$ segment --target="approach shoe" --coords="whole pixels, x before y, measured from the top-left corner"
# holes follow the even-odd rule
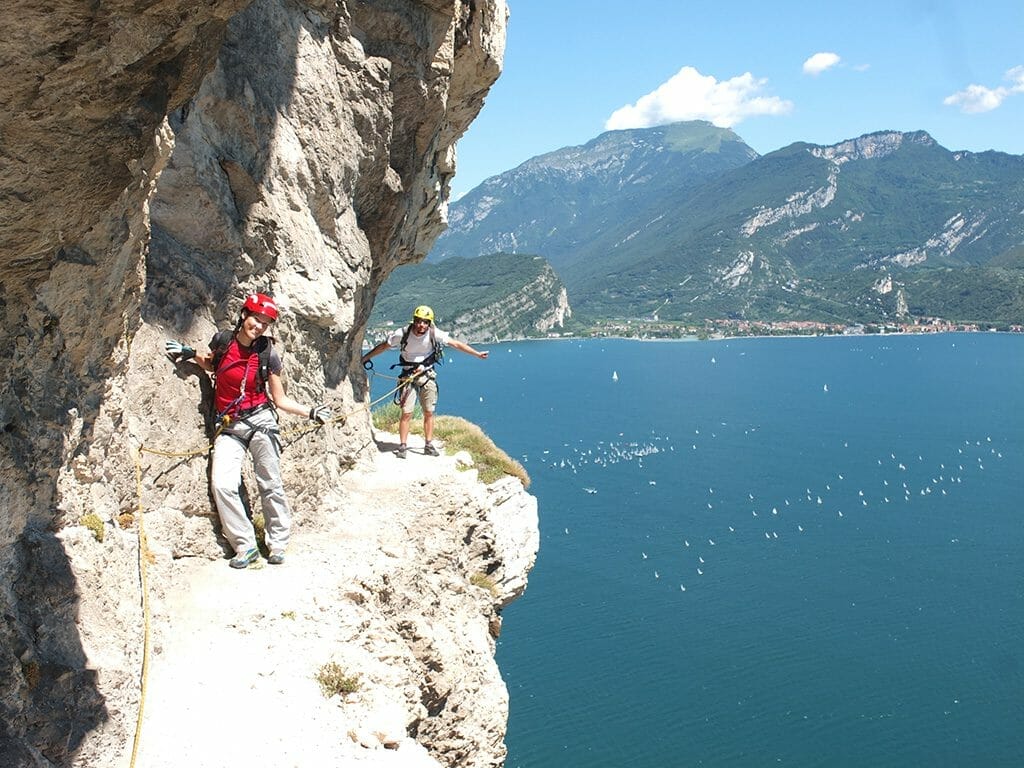
[[[285,553],[282,551],[275,551],[270,554],[267,561],[269,564],[276,565],[283,564],[285,560]]]
[[[393,452],[397,458],[404,459],[407,457],[407,448],[406,444],[402,444]]]
[[[432,442],[427,442],[424,447],[424,454],[432,456],[439,456],[440,454],[437,448],[433,444]]]
[[[257,560],[259,553],[257,549],[253,548],[232,558],[229,563],[230,567],[237,569],[244,569]]]

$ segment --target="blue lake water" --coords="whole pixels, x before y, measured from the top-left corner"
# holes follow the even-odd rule
[[[507,609],[497,655],[510,695],[509,768],[720,766],[1020,766],[1024,760],[1024,337],[989,334],[946,335],[723,340],[711,342],[559,341],[493,345],[484,363],[450,350],[440,374],[440,413],[458,414],[478,424],[529,471],[540,507],[541,549],[525,595]]]

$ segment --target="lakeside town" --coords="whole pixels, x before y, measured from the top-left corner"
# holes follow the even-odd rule
[[[736,319],[720,319],[706,320],[702,325],[689,325],[664,321],[634,320],[606,321],[592,327],[588,332],[564,334],[639,338],[669,338],[692,337],[703,339],[754,336],[801,336],[944,333],[957,332],[999,332],[1024,333],[1024,324],[959,323],[939,318],[919,318],[913,322],[868,324],[846,323],[826,323],[814,321],[755,321]]]

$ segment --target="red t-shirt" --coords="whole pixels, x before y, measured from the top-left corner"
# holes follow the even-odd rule
[[[220,361],[216,374],[215,389],[215,408],[219,414],[232,405],[241,392],[243,376],[245,380],[244,395],[231,409],[232,412],[251,409],[270,401],[265,391],[260,391],[257,382],[259,362],[255,343],[247,348],[240,344],[233,338]],[[282,365],[276,351],[271,350],[269,361],[269,373],[280,374]]]

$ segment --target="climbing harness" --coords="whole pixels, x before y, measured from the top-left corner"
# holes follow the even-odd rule
[[[254,424],[248,420],[251,416],[266,410],[274,412],[275,423],[277,419],[276,412],[272,404],[268,402],[247,410],[238,412],[233,419],[229,416],[225,416],[224,428],[217,433],[234,439],[248,449],[253,437],[258,433],[269,435],[279,457],[283,452],[283,446],[280,440],[280,431],[276,426],[272,427]],[[232,425],[242,425],[249,430],[246,434],[233,431],[238,428]]]
[[[393,401],[396,405],[403,406],[410,393],[423,387],[429,381],[435,381],[436,387],[436,373],[433,369],[433,363],[425,367],[421,364],[407,364],[398,378],[399,385],[396,389]],[[402,362],[391,366],[393,368],[402,366]]]
[[[437,341],[435,334],[435,328],[432,323],[428,329],[432,350],[429,356],[418,363],[411,363],[405,360],[405,353],[407,345],[413,327],[411,323],[403,332],[401,339],[399,351],[399,363],[390,367],[419,365],[430,366],[443,364],[444,345]]]
[[[428,380],[436,381],[435,365],[443,364],[444,345],[437,341],[432,322],[428,330],[432,350],[428,356],[421,361],[413,362],[406,360],[405,353],[413,325],[407,326],[401,336],[399,362],[389,367],[393,369],[401,367],[402,371],[398,379],[400,386],[396,389],[393,402],[402,407],[413,388],[419,389],[426,385]],[[427,307],[418,307],[414,313],[414,318],[432,320],[433,312]]]
[[[267,337],[262,336],[254,341],[254,349],[247,359],[241,381],[239,395],[215,415],[215,422],[219,424],[222,430],[248,413],[255,412],[255,408],[236,413],[235,410],[244,399],[246,394],[246,385],[253,371],[253,364],[256,364],[255,379],[256,393],[265,393],[269,379],[272,344]],[[237,328],[233,331],[220,331],[211,339],[210,346],[214,351],[212,363],[215,377],[231,366],[241,362],[237,361],[227,366],[221,366],[231,343],[236,343]]]

